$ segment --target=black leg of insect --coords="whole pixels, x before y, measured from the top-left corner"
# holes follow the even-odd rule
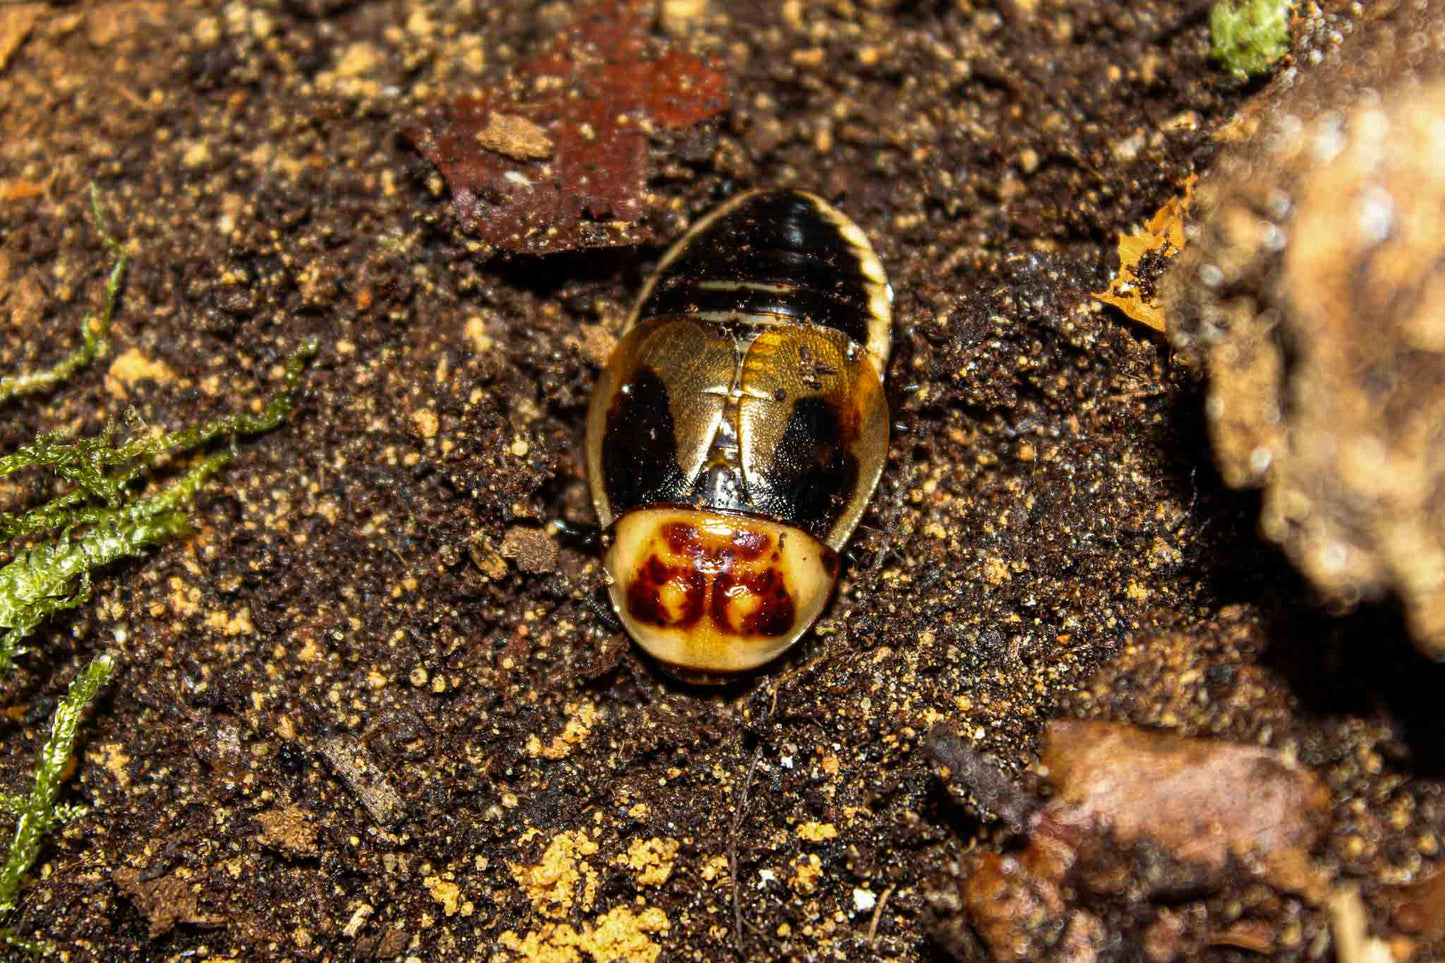
[[[547,523],[545,527],[547,532],[561,544],[572,549],[589,554],[596,551],[601,542],[601,527],[591,523],[580,523],[561,518],[557,518]]]
[[[587,469],[600,524],[612,605],[628,632],[668,670],[690,681],[721,681],[774,659],[807,631],[829,601],[839,575],[840,554],[874,493],[887,458],[890,416],[882,382],[891,346],[892,293],[882,265],[860,227],[816,195],[788,190],[744,192],[704,217],[662,257],[596,386],[587,421]]]
[[[583,596],[584,602],[604,627],[612,634],[618,634],[624,632],[624,626],[611,609],[607,599],[607,591],[605,587],[599,586],[593,591]]]

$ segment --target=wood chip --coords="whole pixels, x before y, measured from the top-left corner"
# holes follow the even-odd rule
[[[0,7],[0,71],[4,71],[13,56],[21,48],[46,5],[40,3]]]
[[[475,135],[477,140],[484,148],[517,160],[545,159],[552,156],[556,147],[542,127],[523,117],[493,111],[489,117],[487,126]]]
[[[384,828],[394,825],[404,813],[404,803],[383,772],[373,761],[364,746],[351,736],[333,736],[320,745],[323,756],[336,774],[356,796],[375,821]]]

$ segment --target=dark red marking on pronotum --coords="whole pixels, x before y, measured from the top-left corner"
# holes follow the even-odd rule
[[[772,567],[756,571],[724,572],[714,580],[712,591],[711,616],[718,629],[743,635],[776,637],[786,633],[795,626],[796,609],[781,572]],[[751,611],[745,612],[737,626],[732,623],[729,602],[736,598],[744,609],[755,604]]]
[[[781,570],[771,565],[759,570],[745,567],[766,555],[774,541],[766,533],[744,527],[733,532],[725,539],[704,535],[686,522],[668,522],[659,527],[658,536],[671,558],[664,560],[654,550],[640,566],[627,588],[628,610],[638,621],[660,626],[685,627],[697,623],[706,608],[715,630],[723,634],[777,636],[784,634],[794,625],[796,608]],[[681,597],[681,611],[674,614],[661,595],[667,588]]]
[[[628,610],[638,621],[659,626],[684,627],[696,624],[703,615],[706,599],[707,586],[704,574],[691,564],[671,565],[650,554],[635,574],[627,590]],[[662,591],[670,585],[681,594],[681,611],[674,617],[662,600]]]
[[[693,556],[698,552],[701,547],[698,533],[695,527],[683,522],[671,522],[662,526],[660,532],[668,547],[674,554]]]
[[[772,545],[772,539],[765,533],[750,529],[739,529],[732,534],[731,541],[739,559],[745,561],[752,561],[762,557]],[[778,558],[775,552],[774,559]]]

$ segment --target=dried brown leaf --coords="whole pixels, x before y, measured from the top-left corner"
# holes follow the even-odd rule
[[[1410,884],[1386,888],[1379,895],[1376,902],[1386,907],[1396,928],[1437,949],[1445,950],[1445,871],[1438,871]]]
[[[124,895],[145,914],[149,922],[149,934],[152,939],[164,935],[180,923],[207,926],[224,925],[225,918],[201,912],[197,898],[189,883],[173,874],[151,879],[145,878],[141,870],[131,867],[122,867],[112,872],[112,880]]]
[[[1327,892],[1328,876],[1312,861],[1311,852],[1330,826],[1330,792],[1310,770],[1267,748],[1203,739],[1193,739],[1122,724],[1060,720],[1049,724],[1042,758],[1059,793],[1055,801],[1071,807],[1072,822],[1085,818],[1106,829],[1121,843],[1154,842],[1182,861],[1222,873],[1233,860],[1280,890],[1321,901]]]

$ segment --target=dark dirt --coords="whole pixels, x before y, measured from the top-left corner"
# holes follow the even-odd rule
[[[108,574],[88,608],[53,625],[4,685],[0,786],[19,786],[58,693],[93,651],[114,646],[123,658],[88,727],[71,797],[94,807],[46,850],[17,923],[78,959],[653,959],[749,958],[941,959],[968,924],[929,901],[972,847],[1001,845],[1008,832],[948,792],[924,746],[930,727],[944,721],[1033,793],[1038,734],[1051,716],[1101,717],[1256,743],[1293,753],[1329,786],[1334,820],[1321,863],[1366,892],[1423,878],[1437,859],[1445,807],[1438,696],[1445,672],[1412,651],[1393,608],[1330,619],[1286,560],[1254,534],[1258,497],[1227,492],[1212,469],[1199,384],[1158,337],[1089,298],[1109,281],[1118,233],[1144,221],[1218,150],[1214,134],[1250,94],[1212,66],[1197,4],[1092,0],[764,3],[663,4],[672,41],[718,61],[730,75],[732,109],[714,122],[648,137],[647,247],[485,259],[452,218],[442,178],[402,133],[457,96],[482,94],[569,22],[565,3],[239,0],[220,9],[184,2],[0,7],[0,21],[29,24],[1,67],[0,370],[53,361],[67,349],[83,306],[98,302],[107,260],[87,219],[84,186],[94,179],[135,254],[110,357],[55,396],[5,409],[0,447],[60,426],[93,430],[131,405],[148,424],[174,426],[264,399],[286,354],[307,334],[324,344],[292,425],[252,442],[197,505],[195,538]],[[719,691],[682,687],[610,635],[591,605],[601,574],[590,553],[517,533],[556,518],[590,522],[582,459],[583,414],[600,353],[667,239],[731,190],[797,184],[833,198],[873,238],[898,294],[891,460],[834,604],[816,633],[775,666]],[[1324,908],[1242,879],[1235,890],[1131,900],[1070,894],[1098,926],[1076,944],[1099,958],[1138,958],[1178,927],[1241,926],[1208,945],[1215,959],[1321,959],[1332,953]],[[1348,25],[1348,11],[1317,16],[1315,37]]]

